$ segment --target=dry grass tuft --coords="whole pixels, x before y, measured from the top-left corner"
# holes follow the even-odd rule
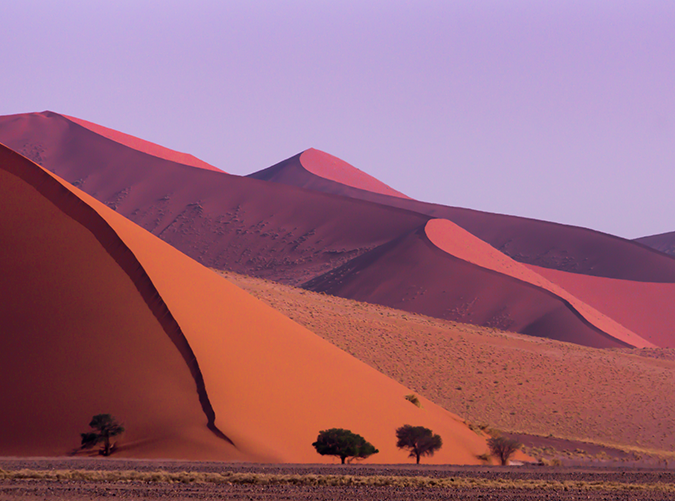
[[[436,478],[420,476],[386,476],[380,475],[370,476],[310,474],[306,475],[291,474],[237,473],[181,472],[175,473],[163,471],[146,472],[130,471],[57,470],[24,470],[14,471],[0,470],[0,480],[35,480],[60,482],[65,481],[119,482],[166,483],[206,483],[223,484],[323,486],[386,486],[418,488],[462,488],[539,490],[562,491],[646,491],[675,492],[675,485],[668,483],[630,483],[599,481],[568,481],[511,479],[494,479],[463,477]]]

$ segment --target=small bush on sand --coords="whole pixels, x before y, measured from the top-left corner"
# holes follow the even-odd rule
[[[502,436],[494,437],[488,440],[488,445],[493,455],[497,457],[502,465],[507,465],[510,458],[521,448],[522,444],[516,440]]]
[[[421,409],[422,405],[417,395],[413,394],[409,394],[405,396],[405,399],[412,403]]]
[[[420,426],[413,426],[406,424],[396,430],[397,442],[397,447],[403,449],[409,449],[409,457],[415,457],[418,465],[422,456],[433,456],[435,452],[442,447],[442,439],[440,435],[434,434],[430,429]]]
[[[379,452],[373,445],[366,441],[363,437],[348,430],[339,428],[334,428],[320,431],[316,441],[312,444],[320,455],[330,455],[340,457],[342,464],[345,464],[346,458],[363,459]]]
[[[108,456],[114,452],[116,448],[116,444],[111,442],[111,438],[122,434],[125,430],[123,426],[119,423],[109,414],[100,414],[94,416],[89,424],[94,431],[81,434],[81,448],[91,448],[103,442],[103,448],[98,452],[104,456]]]

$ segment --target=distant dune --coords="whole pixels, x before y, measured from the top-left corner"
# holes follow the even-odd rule
[[[646,283],[574,274],[531,266],[533,270],[564,289],[595,309],[610,317],[656,346],[675,349],[675,284],[659,283]]]
[[[322,191],[326,191],[336,194],[342,194],[339,189],[341,185],[380,194],[408,199],[408,197],[353,166],[334,156],[316,149],[310,148],[302,153],[268,168],[250,175],[248,177]],[[334,190],[323,190],[323,180],[333,181]]]
[[[635,241],[664,253],[675,256],[675,232],[668,232],[666,233],[638,238]]]
[[[496,214],[423,202],[386,194],[380,190],[370,190],[365,183],[357,186],[339,181],[341,176],[334,173],[330,176],[323,176],[320,168],[306,168],[322,156],[317,152],[305,158],[305,153],[290,158],[270,168],[254,173],[249,176],[279,183],[303,187],[314,190],[406,209],[434,218],[448,219],[517,261],[543,267],[590,275],[650,282],[675,282],[675,260],[627,240],[588,229],[508,215]],[[345,165],[335,164],[337,168]]]
[[[78,445],[79,434],[94,413],[110,412],[123,421],[128,430],[119,455],[124,456],[295,462],[331,461],[316,454],[310,444],[320,429],[341,426],[362,434],[380,449],[376,462],[405,462],[407,454],[395,448],[394,429],[405,423],[427,425],[443,436],[445,446],[429,463],[477,463],[476,455],[486,451],[485,441],[458,418],[423,398],[423,410],[402,398],[411,391],[363,364],[182,254],[92,198],[5,147],[0,147],[0,194],[3,200],[0,231],[3,241],[3,283],[0,316],[3,328],[0,338],[0,450],[11,455],[61,455]]]
[[[434,317],[492,327],[596,347],[620,347],[632,345],[628,339],[641,346],[650,344],[619,326],[614,326],[615,337],[594,326],[566,301],[540,286],[524,281],[516,272],[496,271],[499,267],[489,251],[478,263],[467,261],[465,252],[449,252],[449,241],[457,239],[463,243],[452,242],[456,248],[472,245],[489,247],[472,236],[449,221],[436,220],[408,234],[356,258],[342,266],[308,282],[303,287],[309,290],[401,309]],[[486,261],[493,261],[487,268]],[[472,256],[481,257],[471,251]]]
[[[221,170],[197,158],[190,154],[178,152],[164,147],[112,129],[77,118],[65,115],[62,116],[75,123],[111,140],[139,151],[145,153],[174,162],[182,164],[220,172]]]

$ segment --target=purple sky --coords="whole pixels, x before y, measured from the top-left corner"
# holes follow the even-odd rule
[[[412,197],[434,202],[579,225],[630,238],[675,230],[675,1],[632,1],[396,1],[176,1],[57,2],[2,2],[0,40],[0,114],[50,110],[79,117],[194,155],[231,173],[244,174],[263,169],[311,146],[337,156]]]

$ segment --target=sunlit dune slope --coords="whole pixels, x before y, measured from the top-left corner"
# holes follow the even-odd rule
[[[631,241],[588,229],[508,215],[496,214],[423,202],[384,193],[365,186],[340,182],[313,172],[306,168],[311,162],[304,159],[304,153],[290,158],[272,167],[255,173],[249,176],[288,185],[299,186],[314,190],[406,209],[434,218],[448,219],[517,261],[549,268],[590,275],[651,282],[675,282],[675,259],[669,257]]]
[[[197,158],[190,154],[178,152],[162,146],[91,122],[67,115],[61,115],[69,120],[95,133],[141,152],[181,164],[203,168],[209,170],[219,171],[221,170]]]
[[[305,284],[304,288],[360,301],[383,305],[445,319],[492,327],[596,347],[615,347],[627,345],[625,341],[611,336],[591,324],[566,301],[547,290],[522,280],[518,273],[506,274],[511,272],[489,253],[483,253],[479,265],[466,260],[466,251],[459,257],[441,248],[428,237],[426,225],[410,233],[357,258],[334,270]],[[446,223],[457,229],[448,237],[464,240],[464,244],[453,244],[467,249],[471,245],[484,251],[479,243],[469,243],[476,238],[451,223]],[[430,221],[435,241],[442,240],[439,235],[445,229]],[[635,342],[643,343],[636,335]],[[490,267],[486,267],[486,261],[490,261]],[[629,332],[620,332],[627,337]]]
[[[275,182],[342,195],[340,187],[349,187],[380,194],[408,199],[408,197],[353,166],[334,156],[314,148],[310,148],[302,153],[273,166],[248,176],[252,178]],[[334,189],[330,190],[321,189],[327,184]],[[350,193],[347,189],[345,193]]]
[[[668,232],[661,234],[643,237],[634,240],[635,241],[669,255],[675,256],[675,232]]]
[[[643,450],[656,450],[672,455],[675,450],[675,408],[671,403],[675,391],[675,349],[601,350],[427,317],[385,307],[312,292],[246,276],[226,273],[230,280],[326,339],[398,381],[473,422],[504,430],[629,447],[639,453]]]
[[[395,447],[394,429],[406,423],[428,426],[443,436],[445,445],[432,461],[444,463],[477,463],[476,455],[486,451],[485,439],[470,430],[460,419],[425,399],[420,409],[403,398],[410,390],[388,378],[275,311],[108,208],[4,147],[0,149],[1,188],[14,209],[2,213],[2,236],[13,244],[4,247],[2,264],[9,279],[1,307],[3,325],[1,358],[3,411],[0,415],[0,441],[15,454],[57,454],[73,444],[92,414],[109,411],[124,421],[129,431],[120,455],[238,459],[293,462],[332,461],[317,455],[311,445],[320,429],[343,426],[363,435],[382,451],[370,461],[405,462],[406,454]],[[206,429],[209,416],[218,435]]]
[[[531,266],[532,270],[563,288],[598,311],[615,320],[655,345],[661,347],[675,348],[675,284],[661,283],[646,283],[574,274]]]

